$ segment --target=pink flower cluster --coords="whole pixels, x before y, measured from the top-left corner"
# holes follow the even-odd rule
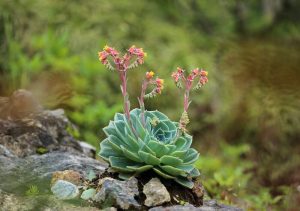
[[[156,93],[161,94],[161,92],[164,87],[163,84],[164,86],[164,80],[159,78],[156,78],[155,83],[156,81],[156,90],[155,88]]]
[[[172,73],[172,75],[171,75],[174,80],[176,83],[184,77],[184,70],[182,68],[178,67],[177,66],[177,71]]]
[[[150,83],[151,84],[155,85],[155,87],[153,91],[155,91],[155,93],[160,94],[161,94],[162,91],[164,87],[164,80],[157,77],[154,81],[153,78],[155,74],[153,71],[149,71],[151,72],[146,72],[145,79],[146,77],[146,84]]]
[[[128,53],[131,55],[133,55],[137,56],[137,61],[139,64],[143,64],[144,62],[144,57],[148,56],[146,55],[148,54],[144,52],[143,49],[144,48],[136,48],[134,44],[133,46],[132,46],[128,49]]]
[[[135,67],[144,63],[144,59],[147,55],[143,50],[142,48],[136,48],[134,45],[130,47],[124,55],[125,56],[120,57],[118,51],[111,47],[106,45],[101,52],[98,52],[98,57],[102,64],[111,66],[108,59],[111,57],[116,67],[119,71],[125,71],[129,68],[131,67]],[[130,64],[131,60],[135,57],[137,58]]]
[[[184,76],[184,72],[185,72],[182,68],[178,67],[177,66],[177,71],[173,72],[172,75],[171,75],[176,84],[181,82],[181,80],[186,83],[187,88],[191,88],[189,87],[191,86],[193,81],[194,81],[196,77],[199,77],[198,85],[201,86],[207,83],[208,81],[207,75],[208,75],[207,71],[197,68],[191,71],[191,73],[186,77]]]
[[[103,51],[99,52],[98,51],[99,60],[100,60],[102,64],[107,64],[108,62],[108,56],[112,56],[115,59],[117,59],[117,57],[119,54],[119,52],[113,48],[106,45],[103,49]]]
[[[187,76],[185,76],[184,72],[186,71],[179,67],[178,67],[176,71],[172,73],[172,77],[178,87],[181,89],[183,88],[185,90],[184,93],[184,112],[188,113],[187,112],[190,103],[189,99],[189,95],[191,90],[196,89],[198,89],[208,82],[208,78],[207,77],[208,73],[204,70],[199,70],[199,68],[193,69],[189,75]],[[196,78],[198,78],[198,81],[195,87],[192,89],[193,83]],[[183,119],[185,119],[185,113],[183,116]],[[181,121],[186,123],[186,121],[183,120]],[[185,126],[182,127],[185,128]]]
[[[197,69],[192,70],[191,74],[187,77],[187,80],[191,82],[198,76],[199,76],[199,83],[201,86],[207,83],[208,81],[207,75],[208,75],[207,71],[203,70],[199,70],[199,68],[195,68]]]

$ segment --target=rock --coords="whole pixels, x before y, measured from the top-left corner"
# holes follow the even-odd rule
[[[109,208],[101,209],[101,211],[116,211],[118,210],[114,207],[107,207]]]
[[[198,209],[192,205],[188,204],[189,205],[177,205],[168,207],[164,207],[160,206],[161,207],[155,207],[148,210],[151,211],[198,211]]]
[[[222,204],[219,204],[216,200],[212,199],[214,200],[208,200],[204,201],[204,202],[203,206],[199,208],[199,211],[212,211],[216,210],[221,211],[242,211],[242,209],[231,206],[226,205]]]
[[[204,201],[204,202],[203,206],[199,207],[196,207],[190,204],[182,205],[178,205],[166,207],[159,206],[161,207],[155,207],[148,210],[151,211],[242,211],[242,209],[226,205],[220,204],[215,200],[207,200],[209,201]]]
[[[25,157],[27,156],[41,153],[41,151],[46,152],[61,151],[81,155],[83,151],[83,149],[80,145],[79,141],[73,138],[73,136],[68,132],[68,128],[72,126],[68,119],[63,115],[63,109],[59,109],[54,111],[42,111],[33,117],[31,118],[27,117],[27,118],[15,120],[7,119],[0,119],[0,144],[8,149],[14,156],[21,157]],[[0,152],[2,154],[1,149]]]
[[[80,173],[85,176],[92,170],[100,174],[104,172],[108,165],[106,163],[87,157],[61,152],[54,152],[41,155],[34,155],[26,157],[27,158],[8,157],[0,155],[0,188],[5,191],[19,193],[23,193],[25,189],[27,189],[29,184],[34,185],[43,186],[39,189],[48,189],[52,175],[54,172],[66,170],[73,170]]]
[[[69,210],[76,211],[99,211],[100,209],[93,207],[80,207],[77,205],[72,204],[58,199],[52,195],[47,195],[31,197],[22,197],[11,194],[9,194],[0,190],[0,210],[3,211],[23,211],[27,210],[54,211],[71,211]]]
[[[0,119],[0,210],[8,211],[15,210],[45,210],[50,211],[63,210],[98,210],[100,209],[90,207],[84,208],[77,205],[66,203],[58,199],[51,193],[49,188],[52,175],[54,173],[53,183],[57,183],[59,179],[69,181],[75,191],[69,192],[69,196],[60,198],[66,198],[77,195],[78,189],[75,185],[81,184],[81,177],[86,177],[91,170],[98,174],[102,174],[108,166],[106,162],[93,159],[83,153],[83,148],[80,144],[68,131],[73,126],[65,116],[63,109],[52,111],[40,111],[34,115],[27,115],[20,118],[12,118]],[[29,191],[31,187],[36,187],[39,194],[24,197]],[[65,191],[65,188],[58,189],[55,185],[51,188],[58,195]]]
[[[130,208],[134,208],[136,209],[140,208],[140,206],[134,197],[138,195],[139,195],[138,187],[138,183],[137,179],[133,177],[126,181],[122,181],[107,177],[101,180],[100,185],[101,183],[101,188],[99,192],[94,196],[93,200],[97,202],[100,202],[102,207],[106,207],[115,206],[126,210]]]
[[[87,200],[91,199],[95,196],[96,192],[96,189],[92,188],[91,188],[89,189],[88,189],[82,192],[81,197],[82,199]]]
[[[63,171],[58,171],[53,173],[51,181],[51,184],[54,184],[56,181],[61,180],[67,181],[72,183],[76,185],[81,185],[82,181],[82,176],[79,172],[72,170],[67,170]]]
[[[146,195],[146,199],[144,203],[146,206],[150,207],[160,205],[171,200],[170,195],[166,188],[160,181],[158,178],[153,178],[145,185],[143,189],[143,193]]]
[[[79,194],[79,190],[77,186],[67,181],[62,180],[58,180],[51,188],[52,193],[59,199],[63,200],[76,198]]]
[[[79,143],[83,151],[83,154],[87,155],[89,157],[95,158],[96,156],[96,148],[89,144],[85,142],[80,141]]]

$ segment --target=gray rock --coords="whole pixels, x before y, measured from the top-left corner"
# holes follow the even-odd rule
[[[79,141],[74,138],[67,130],[73,126],[63,114],[63,109],[59,109],[54,111],[42,111],[35,115],[31,117],[27,117],[22,119],[0,119],[0,144],[8,149],[12,155],[19,157],[25,157],[30,155],[46,153],[46,152],[59,151],[69,152],[80,155],[83,151],[83,149],[80,145]],[[5,153],[0,150],[0,155]]]
[[[148,210],[151,211],[242,211],[242,209],[230,206],[217,203],[217,201],[215,200],[207,200],[209,201],[204,201],[204,202],[203,206],[199,207],[194,207],[194,206],[189,204],[185,205],[177,205],[168,207],[164,207],[160,206],[161,207],[155,207]]]
[[[91,145],[86,142],[84,142],[80,141],[79,143],[83,151],[83,154],[87,155],[89,157],[95,158],[96,156],[96,149],[95,147]]]
[[[101,211],[116,211],[118,210],[114,207],[107,207],[109,208],[101,209]]]
[[[3,211],[27,211],[31,210],[50,211],[71,211],[69,210],[76,211],[99,211],[100,209],[93,207],[80,207],[77,205],[72,204],[58,199],[52,195],[48,195],[29,197],[25,197],[17,196],[13,194],[9,194],[0,190],[0,210]]]
[[[76,198],[79,194],[79,190],[77,186],[67,181],[62,180],[58,180],[51,188],[52,193],[59,199],[63,200]]]
[[[161,182],[158,178],[153,178],[146,184],[145,185],[143,189],[143,193],[146,195],[146,199],[144,203],[144,204],[149,207],[160,205],[171,200],[170,195],[166,188]]]
[[[127,210],[127,209],[132,208],[138,209],[140,206],[134,197],[138,195],[139,193],[138,188],[138,184],[137,179],[133,177],[131,178],[127,181],[122,181],[107,177],[99,181],[102,186],[99,192],[94,196],[93,200],[97,202],[100,202],[103,208],[112,206]]]
[[[53,172],[67,170],[73,170],[78,171],[85,176],[91,169],[98,173],[102,173],[108,165],[106,163],[90,158],[83,154],[83,150],[79,143],[79,141],[73,138],[68,129],[73,126],[65,116],[62,108],[54,111],[42,111],[35,115],[20,119],[0,119],[0,188],[11,193],[23,193],[28,187],[28,185],[42,185],[44,189],[49,190],[49,181]]]
[[[188,204],[189,205],[183,205],[185,206],[179,205],[172,206],[166,207],[161,207],[163,206],[157,207],[155,207],[148,210],[151,211],[198,211],[198,208],[197,208],[192,205]]]
[[[89,199],[93,198],[96,193],[96,189],[92,188],[88,189],[82,192],[81,197],[81,198],[85,200],[89,200]]]
[[[16,193],[23,193],[26,188],[28,188],[28,185],[40,185],[44,188],[41,189],[48,189],[53,172],[67,170],[74,170],[86,175],[92,170],[100,174],[104,172],[108,165],[105,163],[88,157],[80,156],[72,154],[65,152],[54,152],[41,155],[34,155],[26,157],[27,158],[8,157],[0,155],[0,188],[6,191]]]

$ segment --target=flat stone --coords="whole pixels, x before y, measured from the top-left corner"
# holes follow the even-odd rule
[[[170,195],[166,188],[161,182],[158,178],[153,178],[146,184],[145,185],[143,189],[143,193],[146,195],[146,199],[144,203],[144,204],[149,207],[160,205],[171,200]]]
[[[51,188],[52,193],[59,199],[63,200],[72,199],[76,198],[79,194],[79,190],[77,186],[67,181],[61,180],[59,180],[55,182],[55,183]]]
[[[137,179],[133,177],[126,181],[122,181],[118,180],[108,177],[104,178],[100,181],[101,188],[99,192],[94,196],[93,200],[100,203],[103,208],[110,207],[118,207],[126,210],[130,208],[137,209],[141,207],[135,199],[134,197],[138,195],[139,194],[138,187],[138,183]]]
[[[80,141],[79,143],[83,151],[83,155],[84,154],[89,157],[94,158],[96,157],[96,149],[95,147],[91,145],[86,142]]]
[[[198,209],[192,205],[188,204],[189,205],[178,205],[166,207],[161,207],[163,206],[155,207],[148,210],[150,211],[196,211],[200,210]]]
[[[30,210],[53,211],[71,211],[69,210],[76,211],[98,211],[101,210],[95,207],[81,207],[59,199],[52,195],[34,196],[28,197],[24,197],[18,196],[4,192],[0,189],[0,210],[3,211],[24,211]],[[111,210],[114,211],[116,210]]]
[[[14,156],[20,157],[24,157],[44,152],[60,151],[69,152],[79,155],[83,153],[83,149],[80,144],[80,142],[73,137],[68,131],[68,129],[72,124],[63,114],[63,110],[61,109],[51,111],[42,111],[35,115],[31,116],[21,119],[0,119],[0,144],[7,148]],[[0,149],[0,153],[3,154],[4,153]]]
[[[163,206],[155,207],[148,210],[151,211],[243,211],[242,209],[231,206],[220,204],[215,200],[207,200],[206,202],[205,200],[203,206],[197,207],[194,206],[190,204],[182,205],[178,205],[166,207],[161,207]]]
[[[108,166],[106,163],[87,157],[71,154],[67,152],[53,152],[41,155],[35,155],[29,156],[25,158],[11,157],[0,155],[0,189],[10,192],[19,193],[23,193],[25,189],[27,189],[29,185],[33,185],[42,186],[41,190],[48,190],[48,189],[53,172],[68,170],[73,170],[85,176],[92,170],[96,173],[102,174]]]
[[[72,170],[67,170],[63,171],[57,171],[53,173],[51,181],[51,184],[54,184],[56,181],[61,180],[67,181],[72,183],[76,185],[80,185],[82,182],[82,176],[79,172]]]

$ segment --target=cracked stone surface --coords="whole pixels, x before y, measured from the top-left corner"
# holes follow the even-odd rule
[[[231,206],[220,204],[215,200],[207,200],[206,202],[205,200],[203,206],[199,207],[196,207],[190,204],[184,205],[178,205],[166,207],[159,206],[161,207],[155,207],[148,210],[151,211],[243,211],[242,209]]]
[[[171,200],[170,195],[166,188],[161,182],[158,178],[153,178],[146,184],[145,185],[143,189],[143,193],[146,195],[146,199],[144,203],[144,204],[149,207],[160,205]]]
[[[135,200],[135,195],[136,197],[139,193],[138,186],[138,182],[136,178],[132,177],[132,178],[126,181],[122,181],[118,180],[108,177],[101,179],[100,185],[101,183],[101,188],[99,192],[94,196],[93,200],[100,203],[104,207],[102,208],[109,207],[118,207],[125,210],[130,209],[138,209],[141,207],[139,203]]]

